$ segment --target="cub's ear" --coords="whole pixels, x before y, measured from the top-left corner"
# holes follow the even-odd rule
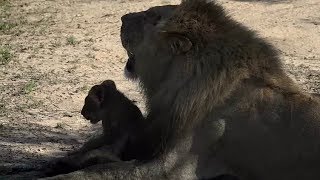
[[[166,43],[168,43],[168,45],[174,54],[182,54],[187,52],[191,49],[193,45],[189,38],[184,35],[179,33],[173,32],[162,31],[161,33],[165,39]]]
[[[106,80],[104,81],[103,81],[101,85],[105,88],[117,89],[116,88],[116,86],[114,81],[110,80]]]

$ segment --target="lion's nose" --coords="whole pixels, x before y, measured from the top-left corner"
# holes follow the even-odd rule
[[[121,18],[122,23],[126,23],[130,21],[130,19],[132,19],[135,15],[137,13],[130,13],[123,15]]]
[[[136,23],[136,21],[140,21],[142,16],[143,18],[145,15],[145,13],[130,13],[123,15],[121,18],[121,20],[123,24],[132,23]]]
[[[122,16],[121,19],[121,20],[123,24],[126,20],[127,22],[128,16],[130,14],[126,14]]]

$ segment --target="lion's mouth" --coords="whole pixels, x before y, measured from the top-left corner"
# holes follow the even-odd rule
[[[129,73],[134,73],[134,69],[135,59],[133,55],[132,56],[128,58],[126,65],[126,68]]]
[[[126,64],[125,69],[125,76],[130,79],[134,79],[133,80],[137,78],[136,76],[135,69],[135,57],[133,53],[128,53],[128,57],[129,57]]]
[[[99,120],[97,119],[90,119],[90,123],[93,124],[95,124],[99,122]]]

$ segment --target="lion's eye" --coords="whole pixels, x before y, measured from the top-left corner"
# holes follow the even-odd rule
[[[151,24],[153,25],[157,25],[160,20],[161,20],[161,16],[153,12],[149,12],[147,11],[144,17],[145,21],[146,21]]]

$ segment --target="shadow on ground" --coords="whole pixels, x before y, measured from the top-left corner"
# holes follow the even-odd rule
[[[19,127],[12,125],[2,125],[0,129],[0,169],[0,179],[16,179],[40,176],[44,172],[38,171],[52,160],[60,156],[63,156],[65,152],[69,151],[82,144],[79,140],[83,136],[79,130],[53,128],[33,123],[28,123],[28,128],[21,123]],[[54,152],[49,149],[59,149],[62,151]],[[14,138],[18,136],[21,138]]]

